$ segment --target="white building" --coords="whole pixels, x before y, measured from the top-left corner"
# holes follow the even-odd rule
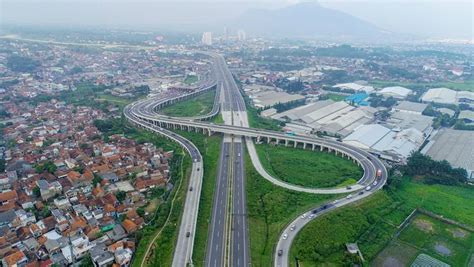
[[[212,33],[210,32],[204,32],[202,36],[202,44],[207,45],[212,45]]]
[[[408,158],[412,152],[417,150],[423,143],[425,139],[423,133],[413,128],[401,130],[394,130],[378,124],[372,124],[368,125],[363,125],[358,128],[350,135],[343,139],[343,142],[369,151],[372,153],[378,154],[381,158],[397,162],[402,162]]]
[[[238,40],[241,41],[245,41],[246,39],[246,32],[243,30],[238,30],[237,34],[238,36]]]
[[[422,101],[428,103],[450,104],[455,104],[455,105],[463,103],[474,105],[474,92],[464,91],[456,91],[451,89],[445,88],[434,88],[427,91],[422,97]]]
[[[402,112],[410,113],[411,114],[422,115],[422,112],[427,108],[428,104],[420,103],[405,101],[400,101],[394,108],[395,111]]]
[[[404,99],[409,95],[413,93],[413,91],[407,88],[399,86],[395,86],[391,87],[385,87],[378,93],[385,97],[393,97],[399,99]]]
[[[374,87],[365,85],[361,85],[356,83],[340,83],[342,84],[337,84],[332,87],[335,88],[339,88],[343,90],[353,90],[356,92],[365,92],[368,94],[369,94],[375,91]]]

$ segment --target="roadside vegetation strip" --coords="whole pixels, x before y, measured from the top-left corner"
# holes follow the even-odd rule
[[[472,188],[456,186],[428,185],[413,181],[406,177],[398,187],[390,186],[368,198],[322,216],[308,224],[297,236],[292,247],[290,257],[290,266],[296,266],[296,257],[302,266],[311,266],[326,263],[337,265],[344,265],[357,259],[347,256],[345,243],[357,243],[366,261],[370,262],[392,241],[394,234],[398,231],[398,227],[415,208],[422,208],[467,225],[474,225],[474,197],[472,193]]]
[[[320,203],[328,201],[336,197],[333,195],[319,195],[288,190],[273,184],[259,175],[252,165],[249,154],[245,152],[245,168],[247,203],[251,261],[253,266],[272,266],[274,246],[276,245],[280,234],[282,230],[296,216]]]
[[[277,145],[259,144],[255,145],[260,161],[267,172],[276,178],[291,184],[312,188],[329,188],[345,186],[356,183],[363,174],[363,169],[356,165],[350,160],[325,152],[306,150],[300,148],[286,147],[282,145]]]
[[[211,90],[193,98],[181,101],[176,103],[172,105],[167,106],[159,110],[159,113],[167,116],[182,117],[192,117],[196,116],[205,115],[212,111],[214,104],[216,90]]]
[[[158,215],[154,221],[139,232],[137,236],[139,240],[138,246],[132,266],[140,267],[149,266],[170,266],[172,261],[172,257],[176,236],[178,224],[184,203],[183,201],[186,191],[182,185],[188,181],[191,163],[190,158],[181,151],[179,162],[179,166],[177,170],[175,169],[172,181],[175,185],[167,198],[171,200],[160,205],[156,212]]]
[[[221,141],[221,136],[214,135],[205,137],[200,133],[181,131],[175,131],[180,135],[194,143],[201,153],[203,158],[203,168],[204,170],[199,209],[195,237],[193,253],[193,262],[195,266],[204,266],[208,233],[208,229],[210,225],[214,192],[217,175],[217,169],[219,157]]]

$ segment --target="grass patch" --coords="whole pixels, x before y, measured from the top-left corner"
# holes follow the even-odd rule
[[[187,75],[185,79],[184,78],[184,83],[188,85],[192,84],[198,81],[198,77],[194,75]]]
[[[256,149],[263,166],[269,173],[282,180],[289,183],[309,187],[334,187],[342,184],[343,186],[350,181],[351,185],[363,175],[363,170],[351,161],[326,152],[314,151],[282,146],[277,146],[265,144],[258,144]]]
[[[163,115],[179,117],[189,117],[203,115],[207,114],[211,112],[214,104],[215,94],[215,90],[211,90],[200,95],[194,98],[182,101],[170,106],[165,107],[159,111]]]
[[[276,131],[280,131],[281,129],[280,122],[276,120],[261,117],[258,113],[257,109],[255,108],[246,101],[247,112],[248,118],[249,126],[253,128],[257,128]]]
[[[260,176],[254,168],[249,157],[246,153],[245,164],[248,222],[249,228],[251,260],[253,266],[272,266],[272,255],[280,233],[287,224],[293,219],[301,213],[323,202],[328,201],[334,197],[330,195],[318,195],[291,191],[274,185]]]
[[[311,223],[300,232],[296,239],[291,251],[291,263],[294,267],[296,257],[303,266],[312,266],[324,263],[336,265],[350,264],[354,260],[345,253],[345,242],[357,242],[366,260],[371,261],[385,246],[391,242],[393,235],[397,230],[398,225],[417,207],[422,208],[468,225],[474,225],[474,198],[472,188],[455,186],[429,185],[418,183],[405,178],[399,188],[391,190],[383,190],[360,202],[325,215]]]
[[[326,94],[326,96],[327,98],[332,100],[335,101],[344,101],[347,96],[337,94],[333,93],[330,93]]]

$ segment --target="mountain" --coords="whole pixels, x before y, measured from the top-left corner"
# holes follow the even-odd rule
[[[370,23],[357,18],[346,13],[324,7],[315,2],[305,2],[274,10],[252,9],[244,13],[234,21],[234,26],[241,28],[252,34],[280,37],[330,37],[337,38],[341,37],[358,38],[362,37],[367,38],[374,38],[383,36],[389,33]]]

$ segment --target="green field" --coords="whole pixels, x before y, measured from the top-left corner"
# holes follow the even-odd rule
[[[379,87],[396,86],[403,86],[409,88],[422,86],[428,88],[446,87],[454,90],[463,91],[474,91],[474,79],[470,79],[463,82],[440,82],[426,83],[404,82],[384,81],[380,80],[370,81],[371,85]]]
[[[272,255],[280,233],[288,223],[301,213],[314,207],[319,203],[332,200],[335,196],[327,195],[318,195],[291,191],[274,185],[263,178],[257,173],[252,164],[250,158],[247,153],[245,164],[245,172],[247,199],[248,220],[249,230],[251,258],[252,266],[272,266]]]
[[[192,84],[198,81],[198,77],[193,75],[189,75],[185,78],[184,83],[190,85],[188,84]]]
[[[194,98],[182,101],[177,103],[173,105],[167,106],[160,110],[160,113],[168,116],[183,117],[189,117],[203,115],[207,114],[212,110],[214,103],[215,93],[215,89],[210,91],[202,94]]]
[[[474,226],[474,198],[473,189],[468,187],[462,187],[422,184],[405,178],[400,188],[390,190],[386,189],[360,202],[328,214],[312,222],[300,232],[293,245],[291,253],[292,265],[295,266],[295,257],[299,259],[299,263],[303,266],[312,266],[324,263],[330,263],[336,265],[342,265],[352,261],[345,253],[345,242],[357,242],[366,260],[371,262],[375,257],[392,239],[393,234],[397,231],[398,225],[416,208],[421,208],[442,215],[447,218],[469,225]]]
[[[269,173],[282,180],[289,183],[309,187],[334,187],[343,185],[347,185],[348,179],[351,185],[363,175],[362,169],[351,161],[329,153],[317,151],[305,150],[297,148],[264,144],[258,144],[256,149],[263,166]]]
[[[329,93],[325,95],[327,96],[329,100],[330,99],[334,101],[344,101],[347,96],[343,95],[341,95],[333,93]]]
[[[383,264],[389,261],[400,260],[406,260],[410,263],[421,253],[427,254],[453,266],[467,266],[472,252],[474,251],[474,237],[473,233],[464,229],[443,222],[435,218],[422,214],[416,214],[410,221],[409,225],[379,254],[374,261],[374,265]],[[407,257],[407,254],[402,255],[394,250],[393,247],[407,247],[416,253],[410,253],[412,257]]]

